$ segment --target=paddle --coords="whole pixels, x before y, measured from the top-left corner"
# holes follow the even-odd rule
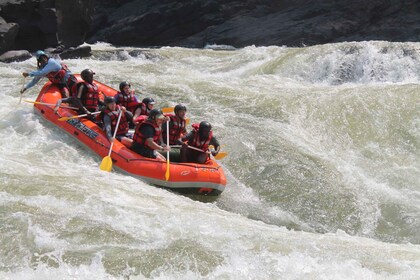
[[[22,100],[25,102],[36,104],[43,105],[54,106],[57,104],[49,103],[39,102],[27,100]],[[62,105],[58,106],[61,108],[65,108],[69,109],[78,110],[79,108],[68,106]]]
[[[121,117],[123,113],[121,109],[120,108],[120,112],[115,129],[113,136],[114,140],[111,144],[110,147],[108,155],[105,157],[103,159],[100,165],[100,169],[104,171],[110,172],[112,169],[112,158],[110,157],[112,150],[113,145],[115,140],[116,135],[119,125]]]
[[[23,82],[21,91],[20,95],[19,104],[21,104],[22,99],[23,95],[23,91],[25,87],[25,80],[26,78],[27,77],[23,76]]]
[[[228,155],[228,153],[226,152],[219,152],[218,154],[213,157],[218,160],[222,159]],[[188,145],[187,144],[187,148],[202,152],[204,153],[211,154],[211,152],[209,151],[205,151],[201,149]],[[183,147],[180,145],[174,145],[170,147],[177,148]],[[210,145],[209,148],[214,146]]]
[[[88,114],[83,114],[81,115],[77,115],[69,117],[61,117],[57,120],[60,121],[66,121],[72,119],[85,117],[90,115]],[[95,112],[91,113],[91,115],[95,115],[101,113],[101,111],[97,111],[99,112]]]
[[[219,160],[222,159],[228,155],[228,153],[227,152],[219,151],[217,155],[214,156],[214,158]],[[215,146],[211,145],[210,144],[209,149],[213,149],[212,148],[214,149],[214,147]],[[210,153],[211,155],[211,152]]]
[[[173,113],[174,111],[174,107],[166,107],[161,109],[163,113]]]
[[[170,164],[169,153],[169,149],[167,152],[167,163],[165,177],[166,181],[170,180],[169,179],[170,173]],[[166,142],[168,146],[169,144],[169,119],[166,123],[166,130],[167,140]]]

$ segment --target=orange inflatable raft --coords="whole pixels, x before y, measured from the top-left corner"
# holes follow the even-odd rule
[[[170,162],[169,171],[170,175],[168,181],[165,178],[167,163],[153,159],[146,158],[132,151],[115,139],[111,155],[113,168],[130,174],[152,185],[167,188],[183,194],[192,194],[216,196],[220,194],[225,188],[226,182],[226,177],[221,167],[214,159],[210,159],[204,164]],[[64,121],[60,121],[58,115],[54,114],[53,106],[61,97],[59,89],[47,82],[41,90],[34,105],[35,111],[42,117],[65,131],[78,140],[102,158],[108,155],[110,144],[103,130],[93,122],[84,118],[75,118]],[[99,88],[100,92],[103,92],[105,96],[114,96],[118,91],[101,83],[95,81]],[[63,117],[69,117],[77,115],[78,111],[63,106],[59,110],[59,114]]]

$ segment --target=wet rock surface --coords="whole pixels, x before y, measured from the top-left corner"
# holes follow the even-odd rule
[[[353,1],[313,0],[280,1],[264,0],[231,1],[227,0],[194,0],[186,1],[152,0],[8,0],[0,2],[0,53],[10,50],[26,49],[32,52],[38,49],[55,48],[65,50],[78,46],[84,42],[93,43],[98,41],[107,42],[117,46],[133,46],[138,47],[165,46],[203,47],[209,44],[228,45],[235,47],[276,45],[299,46],[348,41],[376,40],[399,41],[420,41],[420,2],[413,0],[398,1],[392,0]],[[78,50],[73,54],[84,56],[89,54],[84,50]]]

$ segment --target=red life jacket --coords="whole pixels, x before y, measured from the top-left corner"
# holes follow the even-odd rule
[[[120,109],[119,105],[116,111],[112,111],[107,108],[103,111],[103,114],[105,114],[109,116],[111,120],[111,130],[113,134],[117,123],[121,108]],[[129,130],[129,128],[128,123],[126,118],[125,113],[122,113],[118,129],[116,135],[126,134]]]
[[[142,126],[147,125],[149,125],[153,127],[155,131],[153,138],[153,141],[157,143],[159,142],[160,136],[162,131],[161,130],[161,129],[154,121],[146,120],[136,127],[133,137],[133,142],[137,143],[146,147],[150,149],[153,149],[147,145],[146,142],[146,138],[142,135],[140,131]]]
[[[186,131],[186,123],[185,119],[181,119],[181,121],[176,115],[170,114],[172,115],[168,115],[172,124],[172,127],[170,127],[169,132],[169,144],[172,145],[177,144],[176,140],[177,140],[182,136],[180,135]],[[166,142],[167,137],[166,135],[166,131],[164,131],[163,134],[163,138]]]
[[[136,101],[134,93],[134,91],[131,91],[128,95],[122,92],[118,92],[116,95],[116,99],[118,100],[118,103],[127,108],[127,110],[133,113],[139,104],[138,101]]]
[[[92,109],[97,110],[98,108],[99,94],[97,85],[94,83],[90,84],[86,82],[83,81],[84,86],[86,87],[87,91],[84,91],[81,97],[81,101],[84,106],[88,109]]]
[[[209,135],[206,139],[202,140],[200,140],[199,135],[199,124],[192,124],[194,136],[192,143],[191,141],[188,141],[188,145],[201,149],[204,151],[208,150],[209,145],[211,140],[213,137],[213,133],[214,132],[210,131]]]
[[[61,69],[58,71],[49,72],[46,76],[51,82],[56,84],[61,83],[68,83],[62,79],[65,77],[66,72],[70,71],[69,70],[67,66],[65,64],[61,63]]]

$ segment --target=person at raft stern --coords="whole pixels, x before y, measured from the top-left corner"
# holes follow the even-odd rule
[[[168,115],[169,119],[169,145],[183,145],[182,138],[187,134],[186,125],[185,115],[187,110],[185,105],[179,104],[175,106],[174,111],[175,114]],[[166,144],[167,137],[166,124],[162,128],[162,139]]]
[[[137,107],[140,103],[134,93],[134,90],[131,90],[131,85],[126,81],[119,83],[119,91],[114,97],[117,105],[119,105],[123,106],[129,111],[134,114],[135,111]]]
[[[134,118],[134,124],[136,124],[136,125],[140,123],[139,118],[139,116],[143,115],[148,116],[151,110],[153,110],[154,106],[155,102],[156,103],[154,99],[150,97],[147,97],[142,100],[142,101],[136,108],[135,110],[133,120]]]
[[[112,97],[108,97],[104,98],[105,106],[101,114],[104,125],[104,129],[108,138],[111,143],[115,140],[113,137],[118,120],[119,115],[122,110],[122,114],[115,138],[127,147],[131,147],[133,141],[132,140],[133,135],[129,133],[129,121],[133,116],[131,112],[130,112],[123,106],[116,105],[115,99]]]
[[[39,80],[43,77],[47,77],[51,82],[53,84],[59,88],[63,98],[65,97],[69,97],[71,88],[78,82],[76,78],[65,64],[61,63],[54,59],[49,57],[44,51],[38,50],[35,54],[37,61],[37,66],[38,70],[28,73],[29,72],[24,72],[21,74],[25,77],[34,77],[29,83],[22,88],[20,92],[21,94],[38,83]]]
[[[157,150],[165,151],[166,152],[171,150],[169,146],[161,146],[161,129],[163,122],[167,120],[162,111],[157,109],[154,109],[149,112],[148,118],[143,122],[137,125],[133,138],[133,143],[131,149],[137,153],[145,157],[166,161],[164,156],[157,152]]]
[[[191,131],[185,136],[181,139],[184,143],[181,149],[181,162],[191,162],[203,164],[206,162],[209,157],[208,150],[210,145],[213,145],[215,149],[210,151],[213,156],[217,155],[220,149],[220,145],[218,141],[214,135],[213,136],[212,127],[210,123],[206,121],[203,121],[199,124],[193,124],[192,126],[193,130]],[[197,148],[203,151],[198,151],[190,148],[191,147]]]
[[[95,116],[90,113],[97,112],[99,109],[99,105],[105,105],[100,100],[98,87],[93,81],[93,76],[95,73],[90,69],[84,69],[81,73],[81,77],[83,81],[76,84],[75,89],[73,93],[75,96],[77,105],[81,114],[89,114],[88,118],[95,121]]]

